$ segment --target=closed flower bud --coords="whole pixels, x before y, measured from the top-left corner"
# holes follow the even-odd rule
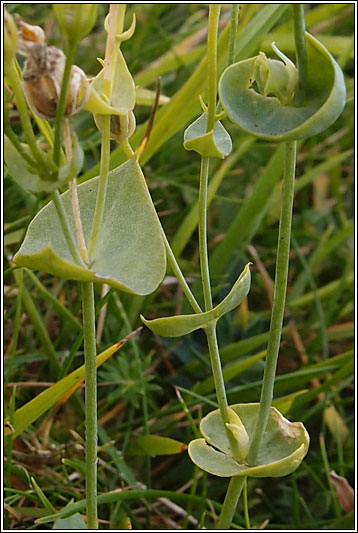
[[[16,25],[12,16],[5,10],[4,15],[4,65],[5,71],[9,68],[11,64],[15,57],[17,49],[17,30]]]
[[[127,115],[128,116],[111,115],[110,122],[110,138],[117,141],[119,143],[125,139],[130,138],[133,134],[135,130],[136,126],[136,122],[134,114],[131,110]],[[102,131],[102,125],[103,115],[98,115],[94,115],[95,122],[99,130]]]
[[[90,32],[95,23],[97,16],[97,4],[52,4],[60,27],[65,37],[69,43],[74,44],[78,42]]]
[[[23,69],[23,80],[24,90],[30,106],[35,113],[42,118],[49,120],[55,118],[61,87],[66,58],[62,51],[54,47],[47,47],[40,44],[34,44],[28,52],[29,53]],[[71,75],[67,95],[65,111],[65,117],[68,117],[80,110],[87,102],[89,96],[90,86],[84,73],[78,66],[73,66],[71,70]]]

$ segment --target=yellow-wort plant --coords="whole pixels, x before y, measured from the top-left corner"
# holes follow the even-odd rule
[[[46,272],[65,280],[76,280],[81,286],[85,361],[86,495],[87,529],[98,529],[97,498],[97,400],[94,284],[105,284],[134,295],[148,295],[157,289],[165,275],[167,259],[193,309],[193,313],[141,321],[153,332],[163,337],[179,337],[200,329],[205,332],[219,408],[207,414],[200,422],[201,437],[191,441],[188,448],[189,457],[199,468],[215,476],[231,479],[217,525],[219,529],[230,529],[239,497],[248,477],[280,477],[291,473],[299,466],[308,451],[309,435],[301,422],[290,422],[271,404],[281,335],[288,274],[297,141],[315,135],[331,125],[341,114],[345,101],[345,85],[341,70],[326,48],[313,36],[305,31],[303,4],[292,4],[296,58],[295,64],[280,51],[280,43],[272,44],[274,59],[262,53],[235,63],[235,45],[237,37],[238,5],[233,5],[228,65],[218,79],[218,33],[221,5],[209,5],[207,46],[206,101],[200,98],[202,113],[184,132],[184,147],[199,154],[201,161],[199,192],[199,237],[200,271],[204,305],[199,304],[179,267],[154,207],[140,164],[144,144],[134,151],[130,139],[137,128],[133,111],[136,103],[136,86],[121,49],[121,43],[134,34],[136,22],[134,17],[130,29],[124,30],[125,4],[111,4],[104,26],[107,36],[104,58],[99,60],[102,69],[92,81],[74,62],[80,41],[91,32],[97,17],[97,4],[54,4],[53,8],[66,45],[65,52],[48,44],[43,29],[5,12],[4,61],[5,82],[10,91],[5,92],[4,137],[5,161],[13,180],[32,193],[48,193],[52,198],[31,221],[24,239],[13,260],[17,266]],[[249,293],[251,284],[250,263],[246,265],[224,299],[214,306],[211,286],[207,237],[208,185],[211,159],[225,159],[232,151],[232,141],[221,121],[227,117],[245,132],[264,140],[284,143],[284,166],[274,294],[265,370],[259,403],[228,404],[216,331],[218,321],[239,306]],[[71,116],[81,110],[92,113],[101,135],[101,155],[99,175],[77,185],[76,178],[82,170],[84,157],[80,142],[71,130]],[[9,121],[10,93],[15,100],[25,141],[20,143]],[[123,151],[125,162],[110,171],[110,141],[115,139]],[[40,520],[44,522],[69,516],[84,507],[71,505]],[[45,138],[47,148],[40,147],[34,132],[34,122]],[[17,60],[18,53],[24,58],[22,70]],[[59,189],[67,185],[69,189],[60,194]]]

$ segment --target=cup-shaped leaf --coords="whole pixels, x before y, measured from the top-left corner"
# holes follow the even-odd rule
[[[202,469],[214,475],[222,477],[242,476],[261,477],[279,477],[287,475],[294,471],[300,464],[309,449],[309,435],[301,422],[290,422],[276,409],[271,406],[268,424],[265,432],[258,457],[254,464],[248,464],[245,460],[234,458],[231,449],[219,409],[215,410],[202,419],[200,426],[200,430],[204,438],[193,440],[189,445],[188,452],[193,462]],[[232,432],[238,440],[245,439],[243,445],[247,446],[247,435],[250,443],[252,438],[259,407],[259,403],[250,403],[246,404],[236,404],[229,407],[236,413],[245,429],[245,432]]]
[[[251,280],[250,267],[250,263],[248,263],[230,291],[223,301],[211,310],[206,312],[186,315],[180,315],[169,317],[165,317],[152,320],[148,320],[141,316],[141,319],[145,325],[155,333],[164,337],[175,337],[185,335],[200,328],[204,328],[210,323],[215,322],[238,306],[244,299],[249,292]]]
[[[36,216],[30,224],[23,243],[14,258],[16,264],[35,270],[42,270],[64,279],[68,279],[106,283],[119,289],[142,295],[153,292],[164,277],[166,268],[166,255],[160,225],[141,170],[137,160],[133,158],[109,173],[104,215],[96,249],[88,268],[75,263],[66,242],[56,210],[52,202],[46,205]],[[98,176],[78,186],[78,193],[82,223],[85,238],[88,243],[91,231],[95,207],[98,184]],[[64,209],[75,241],[75,228],[69,191],[61,195]]]
[[[228,155],[229,155],[232,149],[232,142],[230,136],[220,122],[216,120],[214,129],[209,132],[206,132],[207,126],[207,113],[204,112],[200,117],[185,130],[184,135],[184,148],[188,150],[193,150],[205,157],[217,157],[223,159]]]
[[[304,98],[301,104],[297,105],[292,97],[293,83],[295,78],[291,63],[287,61],[279,70],[276,60],[267,60],[267,68],[271,70],[266,72],[262,55],[239,62],[228,67],[222,75],[219,84],[220,100],[230,119],[245,131],[263,139],[280,141],[301,139],[316,135],[330,126],[340,116],[345,104],[346,92],[343,74],[339,66],[325,47],[316,39],[306,32],[307,67],[307,75]],[[287,80],[283,83],[283,69],[287,70]],[[285,57],[275,47],[278,57]],[[285,93],[285,89],[288,85],[290,94]],[[255,82],[258,91],[253,87]]]

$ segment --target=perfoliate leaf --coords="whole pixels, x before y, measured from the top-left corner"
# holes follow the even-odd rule
[[[343,74],[339,66],[325,47],[311,35],[306,32],[307,66],[307,76],[303,103],[297,106],[293,97],[295,79],[294,66],[286,59],[280,68],[277,60],[267,60],[263,54],[229,66],[223,73],[219,82],[219,93],[221,102],[229,118],[245,131],[263,139],[281,141],[303,139],[317,134],[329,127],[340,115],[345,105],[346,91]],[[276,53],[282,58],[286,57],[275,48]],[[259,90],[257,92],[253,85],[255,81]]]
[[[210,311],[201,313],[186,315],[181,315],[156,319],[152,320],[148,320],[141,316],[142,322],[155,333],[164,337],[175,337],[185,335],[198,329],[203,328],[211,322],[215,322],[235,308],[241,303],[248,293],[250,288],[251,276],[249,267],[251,263],[248,263],[229,293],[223,301]]]
[[[242,476],[261,477],[279,477],[287,475],[295,470],[299,465],[308,451],[309,441],[309,436],[302,423],[293,423],[284,418],[275,408],[271,407],[269,419],[258,457],[254,464],[248,464],[245,460],[234,458],[230,446],[219,410],[213,411],[203,418],[200,425],[200,430],[204,438],[194,440],[189,444],[188,451],[193,462],[202,469],[214,475],[222,477]],[[233,434],[239,441],[243,439],[241,450],[248,445],[247,440],[252,438],[259,407],[259,403],[248,403],[229,406],[238,416],[245,429],[245,433],[241,430]]]
[[[112,85],[111,91],[110,106],[118,111],[116,114],[126,115],[134,109],[136,94],[134,81],[129,71],[122,53],[118,48],[116,61],[113,65],[113,76],[111,81]],[[92,80],[91,86],[98,94],[102,94],[104,70],[102,69],[96,77]],[[84,108],[89,110],[88,103]],[[101,111],[96,111],[96,113],[101,114]]]
[[[217,157],[223,159],[228,155],[229,155],[232,149],[232,142],[230,136],[220,122],[216,121],[214,129],[209,132],[206,132],[207,122],[207,113],[203,113],[198,119],[185,130],[184,135],[184,148],[188,150],[193,150],[205,157]]]
[[[55,207],[52,201],[40,211],[30,224],[23,243],[14,258],[16,264],[35,270],[42,270],[61,278],[82,281],[102,282],[128,292],[144,295],[153,292],[158,286],[164,276],[166,268],[166,254],[161,231],[161,227],[146,185],[145,180],[137,160],[133,158],[109,173],[106,200],[103,219],[97,246],[92,258],[92,262],[89,267],[76,264],[67,245]],[[78,193],[82,223],[85,238],[88,244],[92,226],[98,186],[98,176],[78,186]],[[70,195],[68,191],[61,196],[64,209],[76,243],[76,237]]]

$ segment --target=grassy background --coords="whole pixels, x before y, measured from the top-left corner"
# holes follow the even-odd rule
[[[293,475],[280,479],[248,480],[248,502],[253,528],[268,520],[267,529],[312,529],[354,527],[341,508],[328,474],[333,469],[353,484],[354,438],[353,351],[353,231],[354,160],[353,54],[354,4],[310,4],[306,12],[307,28],[327,46],[344,70],[348,95],[346,108],[336,123],[323,133],[301,143],[298,155],[288,296],[275,396],[288,400],[277,404],[291,420],[303,420],[312,440],[306,460]],[[99,430],[99,493],[130,487],[166,490],[170,502],[152,498],[110,502],[99,507],[102,529],[122,529],[130,520],[134,528],[154,529],[197,528],[200,522],[210,529],[215,521],[215,509],[206,505],[205,498],[221,503],[228,481],[197,471],[182,446],[151,458],[137,453],[135,439],[147,433],[170,437],[186,445],[192,439],[202,416],[216,405],[204,334],[199,331],[178,340],[156,338],[146,329],[126,345],[98,370]],[[280,199],[279,146],[252,139],[225,120],[233,141],[233,153],[223,162],[214,160],[211,167],[212,199],[209,214],[209,243],[213,289],[217,303],[227,292],[246,262],[253,261],[253,282],[246,303],[220,321],[218,331],[230,403],[258,401],[271,307]],[[127,6],[128,23],[135,10],[138,24],[133,38],[122,46],[127,61],[137,83],[155,90],[157,76],[161,74],[162,92],[173,100],[159,111],[143,167],[156,208],[183,270],[200,300],[196,207],[200,158],[182,147],[183,130],[199,113],[197,93],[204,93],[205,79],[197,68],[205,52],[206,4],[144,4]],[[5,280],[5,411],[9,413],[82,364],[79,286],[38,272],[7,270]],[[83,396],[82,387],[56,413],[49,410],[13,441],[6,497],[9,529],[41,528],[33,520],[49,513],[48,501],[58,511],[70,501],[84,499]],[[112,290],[105,296],[98,285],[95,298],[106,317],[97,346],[100,352],[140,326],[140,312],[151,319],[188,310],[179,286],[169,274],[155,294],[142,299]],[[8,259],[18,249],[30,220],[49,199],[44,195],[36,196],[20,188],[5,171],[5,270],[11,267]],[[250,56],[261,49],[268,53],[272,41],[293,58],[290,10],[280,12],[269,31],[260,30],[256,21]],[[98,20],[92,33],[81,42],[75,62],[91,77],[101,68],[95,57],[103,57],[105,42],[103,20],[108,6],[99,4]],[[70,120],[87,154],[82,179],[95,175],[100,151],[100,136],[89,113],[81,112]],[[50,4],[8,4],[9,11],[19,13],[28,23],[43,25],[51,45],[64,47]],[[245,31],[265,7],[261,4],[247,4],[242,8],[239,41],[245,37]],[[190,523],[171,502],[178,491],[193,495],[178,505],[191,514]],[[134,110],[139,126],[149,117],[150,107],[139,106]],[[183,100],[175,103],[192,75],[195,89],[187,91]],[[113,144],[112,166],[117,165],[122,155]],[[21,136],[15,107],[12,112],[13,129]],[[49,500],[44,500],[31,482],[33,476]],[[223,6],[222,28],[230,13],[228,4]],[[234,519],[238,527],[245,527],[241,512]],[[166,139],[161,135],[161,120],[166,124]],[[180,390],[183,400],[179,402],[175,386]]]

